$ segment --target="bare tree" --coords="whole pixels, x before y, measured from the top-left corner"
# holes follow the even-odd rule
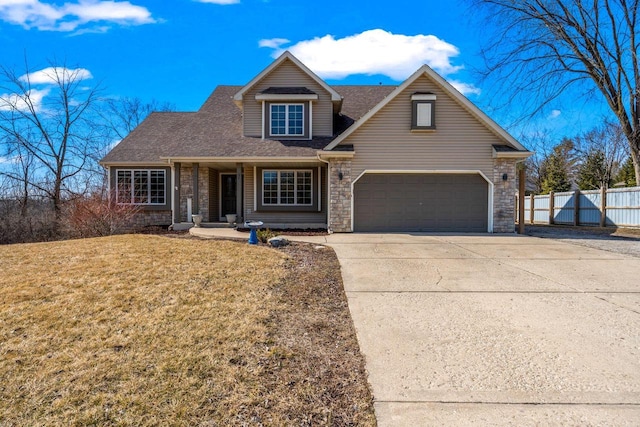
[[[474,15],[481,11],[485,12],[488,22],[483,28],[492,30],[493,34],[483,52],[486,65],[486,76],[490,76],[498,83],[496,88],[512,95],[510,99],[532,114],[539,113],[544,106],[555,100],[569,88],[578,89],[582,94],[599,93],[605,100],[619,124],[626,139],[634,166],[636,179],[640,181],[640,67],[638,62],[639,38],[637,17],[640,0],[592,0],[588,2],[581,0],[470,0],[474,6]]]
[[[107,178],[105,169],[99,166],[99,161],[113,146],[123,139],[130,133],[152,112],[162,112],[175,111],[175,105],[165,102],[160,102],[154,99],[150,102],[145,102],[137,97],[118,97],[116,98],[107,98],[101,100],[101,107],[98,111],[100,125],[103,136],[103,140],[107,142],[99,151],[95,152],[89,169],[92,171],[94,180],[94,187],[97,186],[97,180],[103,184],[100,187],[104,194],[107,188],[106,182]]]
[[[92,109],[98,100],[98,87],[87,85],[85,80],[92,76],[86,69],[78,68],[72,69],[63,64],[50,63],[48,68],[37,71],[31,70],[27,64],[23,73],[4,67],[0,68],[0,139],[7,152],[21,153],[22,158],[29,159],[32,173],[11,173],[11,178],[22,183],[25,188],[30,187],[44,194],[51,200],[57,219],[60,215],[62,202],[66,192],[82,191],[66,185],[85,171],[85,167],[91,156],[103,142],[100,138]]]
[[[175,105],[168,103],[162,103],[154,99],[150,102],[145,102],[139,98],[135,97],[122,97],[120,98],[109,98],[105,100],[103,108],[100,114],[104,121],[105,125],[115,140],[122,140],[130,133],[152,112],[166,112],[175,110]]]
[[[27,213],[30,196],[32,196],[31,182],[33,180],[35,165],[34,157],[27,151],[17,144],[6,144],[4,158],[6,158],[4,167],[0,169],[0,176],[5,177],[6,181],[11,184],[11,193],[6,195],[17,201],[20,207],[20,214],[24,217]]]
[[[581,180],[587,182],[591,180],[598,183],[598,188],[603,187],[608,187],[627,157],[628,147],[626,144],[625,137],[618,123],[605,120],[601,126],[596,127],[580,136],[574,138],[575,148],[581,158],[580,172]],[[581,189],[585,185],[580,185]]]

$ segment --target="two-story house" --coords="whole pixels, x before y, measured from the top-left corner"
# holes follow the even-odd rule
[[[328,85],[287,51],[244,86],[218,86],[197,113],[154,112],[100,161],[109,170],[110,188],[119,203],[142,206],[138,221],[147,225],[190,223],[189,212],[202,214],[204,222],[224,221],[226,214],[237,214],[238,221],[261,220],[270,228],[326,228],[334,232],[385,231],[514,232],[516,164],[532,154],[426,64],[398,86],[366,86]]]

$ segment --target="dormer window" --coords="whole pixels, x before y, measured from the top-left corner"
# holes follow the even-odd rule
[[[318,94],[305,87],[269,87],[256,95],[256,100],[262,102],[263,120],[263,138],[294,139],[311,139],[313,135],[312,128],[312,108],[313,102],[318,100]]]
[[[436,95],[432,93],[414,93],[411,98],[412,104],[412,117],[411,130],[431,130],[436,128],[435,123],[435,107]]]
[[[276,104],[272,103],[270,106],[270,136],[304,136],[304,104]]]

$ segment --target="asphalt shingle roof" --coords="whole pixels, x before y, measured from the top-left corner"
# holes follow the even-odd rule
[[[159,162],[161,157],[300,157],[315,156],[316,151],[325,147],[337,136],[377,104],[393,90],[395,86],[333,86],[343,97],[342,111],[334,119],[335,136],[316,138],[310,140],[276,140],[242,136],[242,111],[233,101],[233,95],[240,90],[243,86],[218,86],[197,112],[156,112],[151,114],[135,129],[101,160],[105,163],[149,162]]]

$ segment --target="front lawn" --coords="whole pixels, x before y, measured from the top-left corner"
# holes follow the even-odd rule
[[[374,425],[372,400],[343,290],[337,261],[331,249],[315,249],[312,245],[294,244],[283,250],[250,246],[245,243],[142,235],[125,236],[46,243],[0,246],[0,316],[0,426],[29,425],[178,425],[190,426],[245,425]]]

